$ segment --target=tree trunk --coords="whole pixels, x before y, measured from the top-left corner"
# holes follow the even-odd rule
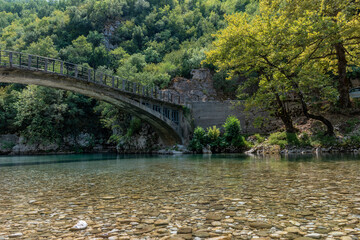
[[[275,93],[276,100],[279,106],[277,113],[276,113],[279,118],[281,119],[285,126],[286,132],[290,133],[294,133],[297,131],[295,127],[293,125],[292,119],[289,112],[288,111],[285,106],[284,102],[282,101],[277,93]]]
[[[338,61],[337,66],[338,64],[338,72],[339,76],[338,83],[338,91],[340,95],[339,98],[339,104],[341,108],[346,108],[351,107],[351,104],[349,96],[349,92],[350,86],[351,84],[349,79],[347,76],[347,69],[346,71],[347,64],[346,55],[346,51],[342,43],[337,43],[333,46],[335,47],[336,54]]]
[[[306,117],[320,121],[325,125],[326,125],[327,129],[326,135],[330,136],[334,136],[335,135],[333,126],[331,122],[327,119],[324,117],[320,115],[316,115],[309,113],[307,104],[305,103],[303,95],[297,84],[294,84],[294,86],[298,91],[298,93],[302,107],[303,112]]]

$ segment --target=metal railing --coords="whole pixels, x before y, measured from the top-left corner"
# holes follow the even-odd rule
[[[157,87],[153,85],[144,85],[140,83],[129,81],[113,75],[109,75],[95,69],[82,66],[82,65],[70,63],[57,59],[50,58],[24,53],[5,50],[0,50],[0,67],[18,68],[23,69],[46,72],[90,82],[122,91],[124,93],[139,97],[149,98],[157,101],[179,105],[184,105],[185,101],[184,97],[166,90],[161,90]]]

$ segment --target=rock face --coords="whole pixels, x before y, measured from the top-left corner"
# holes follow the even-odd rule
[[[24,137],[13,134],[0,135],[0,155],[17,155],[32,154],[51,153],[60,152],[67,153],[71,153],[75,151],[75,149],[81,149],[82,151],[95,152],[111,151],[111,149],[106,149],[108,146],[97,144],[100,139],[96,139],[91,135],[87,133],[81,133],[76,136],[66,136],[61,144],[53,143],[46,144],[36,143],[31,143],[27,141]],[[106,142],[102,140],[100,141]]]
[[[150,125],[143,121],[140,130],[128,139],[124,138],[121,140],[117,146],[117,151],[121,153],[150,153],[156,150],[161,148],[163,145],[160,138],[159,137],[156,133],[151,127]]]
[[[191,72],[193,78],[189,79],[178,77],[173,79],[170,87],[169,88],[172,92],[184,96],[187,101],[209,101],[217,99],[217,94],[214,88],[213,83],[212,76],[209,69],[193,69]]]
[[[11,134],[7,134],[5,135],[0,135],[0,154],[7,154],[11,153],[12,150],[14,146],[18,143],[19,139],[16,135]]]

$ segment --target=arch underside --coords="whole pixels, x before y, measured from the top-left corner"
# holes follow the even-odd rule
[[[169,119],[165,118],[161,113],[155,111],[143,104],[140,98],[135,100],[116,89],[111,88],[105,85],[98,84],[64,76],[57,75],[52,73],[35,71],[23,69],[9,68],[0,68],[0,82],[7,83],[17,83],[31,85],[36,85],[55,88],[74,92],[103,101],[110,103],[124,111],[138,117],[143,120],[149,123],[159,135],[165,145],[172,145],[178,143],[182,143],[182,138],[180,135],[180,125],[177,125]]]

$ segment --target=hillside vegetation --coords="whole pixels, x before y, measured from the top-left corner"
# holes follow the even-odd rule
[[[257,11],[259,3],[255,0],[228,0],[224,1],[214,0],[161,1],[155,0],[85,0],[81,1],[65,0],[0,0],[0,49],[11,50],[62,59],[66,61],[101,69],[106,72],[116,74],[124,78],[146,84],[155,84],[161,87],[166,87],[174,76],[189,77],[191,69],[200,67],[202,61],[213,40],[212,34],[226,26],[224,15],[241,11],[254,15]],[[131,124],[132,118],[124,116],[112,106],[74,93],[35,86],[3,85],[0,94],[0,134],[13,133],[24,135],[29,141],[44,143],[63,141],[64,136],[84,132],[110,140],[117,144],[128,135],[126,130]],[[220,75],[219,82],[227,76]]]

